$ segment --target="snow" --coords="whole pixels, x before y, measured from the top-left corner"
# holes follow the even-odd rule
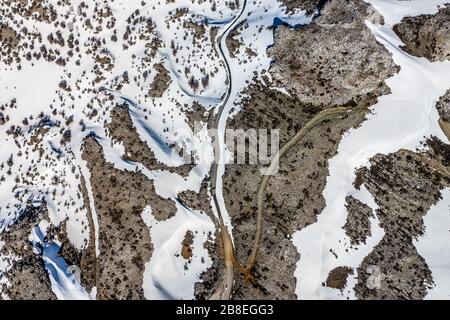
[[[394,25],[401,21],[402,18],[406,16],[415,16],[423,14],[435,14],[438,10],[441,5],[447,1],[441,0],[426,0],[428,1],[418,0],[397,1],[393,0],[364,0],[370,3],[374,8],[381,12],[385,20],[385,23],[389,25]]]
[[[151,208],[147,207],[142,214],[143,220],[150,229],[151,237],[154,249],[150,261],[146,263],[144,274],[144,281],[143,285],[145,297],[149,299],[194,299],[194,284],[199,281],[199,276],[203,270],[211,265],[212,262],[204,246],[206,241],[213,241],[215,227],[211,220],[204,214],[195,210],[190,210],[177,201],[177,213],[174,217],[165,221],[159,222],[155,220],[151,213]],[[194,239],[191,247],[193,251],[193,255],[189,263],[180,254],[183,240],[188,229],[194,233]],[[208,239],[208,234],[212,236]]]
[[[45,267],[50,277],[52,289],[59,300],[89,300],[96,297],[87,293],[80,283],[79,278],[77,279],[75,274],[72,273],[70,267],[58,253],[60,249],[60,244],[53,242],[49,242],[45,240],[46,235],[49,224],[47,220],[42,220],[33,230],[29,238],[29,239],[33,244],[35,252],[42,252]]]
[[[97,4],[102,8],[109,6],[114,13],[118,34],[122,35],[129,24],[126,19],[138,9],[141,15],[152,19],[155,31],[145,42],[136,37],[146,29],[145,23],[137,23],[130,36],[138,39],[125,51],[121,42],[105,41],[101,50],[114,60],[114,66],[92,89],[94,58],[88,52],[96,39],[110,39],[113,31],[107,27],[96,33],[96,20],[92,30],[86,29],[80,13],[74,10],[83,1],[74,0],[69,8],[56,6],[58,16],[65,16],[70,27],[60,31],[66,39],[72,28],[79,37],[82,58],[78,66],[72,58],[64,68],[42,60],[29,62],[22,58],[20,71],[15,63],[10,67],[0,64],[0,106],[16,98],[17,109],[4,111],[11,118],[6,125],[0,126],[0,163],[5,163],[13,155],[12,166],[0,169],[0,176],[6,178],[0,185],[0,232],[8,230],[25,209],[25,202],[37,207],[45,202],[49,210],[49,221],[42,221],[33,231],[30,240],[43,247],[42,255],[49,273],[53,290],[59,299],[93,299],[96,295],[96,287],[89,294],[68,272],[69,267],[58,254],[59,244],[43,242],[47,227],[51,224],[58,226],[65,220],[69,239],[79,250],[89,245],[88,211],[80,194],[80,176],[84,177],[93,224],[97,257],[100,253],[98,237],[99,229],[89,171],[81,156],[83,139],[88,135],[94,136],[103,148],[106,160],[121,170],[138,170],[154,182],[156,192],[161,196],[175,201],[177,208],[175,216],[165,221],[157,222],[151,214],[151,205],[144,210],[142,217],[149,228],[154,249],[152,257],[145,265],[143,288],[146,298],[163,299],[193,299],[194,285],[202,272],[212,264],[203,243],[213,241],[214,225],[205,213],[187,208],[177,200],[180,192],[190,190],[198,192],[204,179],[208,176],[213,159],[211,141],[204,122],[194,132],[187,123],[187,113],[196,101],[208,110],[218,110],[227,91],[227,71],[213,44],[228,27],[246,21],[238,39],[242,44],[232,59],[224,42],[223,49],[230,67],[232,83],[230,96],[219,123],[219,142],[221,157],[218,173],[217,192],[220,207],[228,228],[232,230],[223,199],[222,180],[225,161],[228,157],[223,137],[227,119],[238,112],[237,104],[245,97],[243,91],[253,79],[263,81],[271,62],[265,50],[274,43],[272,25],[281,22],[294,26],[311,23],[312,17],[300,10],[289,17],[278,2],[273,0],[249,1],[240,19],[234,20],[241,8],[231,10],[224,1],[218,1],[214,11],[210,2],[197,3],[190,0],[178,0],[173,2],[147,1],[144,7],[140,1],[119,1]],[[372,236],[366,244],[346,252],[348,240],[340,227],[345,221],[344,197],[350,193],[376,209],[366,189],[355,191],[352,186],[354,167],[367,165],[367,159],[379,152],[388,153],[403,147],[414,149],[424,136],[435,135],[447,141],[437,124],[436,100],[450,84],[450,63],[433,63],[406,55],[398,47],[401,43],[391,30],[392,24],[405,15],[436,12],[439,0],[402,2],[373,0],[373,4],[385,17],[387,24],[383,26],[367,24],[377,38],[393,54],[395,62],[401,66],[401,72],[387,81],[393,94],[381,98],[367,122],[344,137],[337,156],[330,161],[330,174],[325,192],[327,206],[317,223],[296,234],[294,241],[302,255],[296,274],[300,276],[297,292],[301,298],[318,297],[337,298],[334,293],[321,288],[320,284],[329,269],[339,264],[356,266],[362,258],[379,240],[382,235],[377,219],[372,220]],[[116,105],[125,103],[140,137],[151,149],[159,162],[175,168],[186,162],[167,145],[178,144],[196,152],[201,160],[187,177],[161,170],[150,171],[141,164],[123,160],[124,146],[111,140],[104,125],[111,121],[110,112]],[[143,85],[142,73],[148,71],[146,86],[155,80],[154,66],[160,63],[168,70],[172,82],[161,97],[147,97]],[[46,38],[54,29],[45,23],[12,15],[3,19],[22,19],[29,30],[40,31],[46,47],[53,48]],[[182,241],[187,230],[194,232],[193,256],[185,271],[186,260],[179,256]],[[48,131],[43,137],[42,159],[30,143],[41,127]],[[209,85],[195,89],[189,85],[190,78],[201,79],[209,74]],[[146,45],[156,38],[162,39],[162,46],[156,50],[154,58],[149,59],[151,49]],[[65,80],[69,86],[78,88],[75,96],[68,92],[56,91],[61,80]],[[64,146],[61,142],[61,129],[71,129],[72,140]],[[16,139],[6,133],[12,125],[20,126],[23,134]],[[205,28],[205,38],[195,39],[195,28],[184,27],[184,24]],[[130,82],[117,90],[115,85],[126,71]],[[0,273],[8,269],[7,257],[0,255]],[[93,17],[93,5],[83,9],[87,17]],[[207,39],[214,28],[219,28],[216,39]],[[65,126],[65,115],[73,115],[73,122]],[[328,252],[330,245],[338,255],[337,261]],[[246,47],[257,53],[257,57],[248,57]],[[68,56],[67,48],[58,47],[62,56]],[[34,116],[25,126],[21,121],[28,116]],[[177,9],[186,9],[186,13],[177,17]],[[99,111],[97,115],[89,117],[93,107]],[[112,101],[104,99],[109,93],[114,97]],[[48,116],[45,120],[38,117],[42,113]],[[26,152],[26,158],[17,155]],[[84,121],[85,131],[79,124]],[[351,291],[345,294],[353,298]]]
[[[0,83],[0,104],[9,103],[12,99],[16,99],[18,109],[5,111],[10,118],[6,126],[0,126],[0,147],[2,151],[0,162],[6,162],[11,155],[27,150],[27,159],[14,157],[10,175],[5,174],[7,169],[2,169],[0,173],[6,180],[0,184],[0,230],[4,231],[12,225],[24,209],[25,199],[37,206],[46,201],[49,211],[49,223],[57,226],[65,220],[69,239],[79,250],[88,245],[89,235],[87,211],[80,193],[80,176],[84,176],[96,242],[96,255],[100,254],[98,237],[99,233],[98,219],[93,198],[89,171],[81,156],[81,146],[86,135],[93,135],[104,148],[105,158],[118,169],[141,170],[154,182],[156,190],[161,196],[175,200],[179,192],[188,190],[199,191],[201,183],[208,173],[212,157],[211,141],[206,132],[206,125],[194,134],[186,122],[184,111],[197,101],[207,108],[214,108],[224,94],[226,78],[226,73],[219,59],[215,56],[212,42],[205,38],[201,39],[201,45],[193,46],[194,34],[191,30],[178,27],[185,22],[200,23],[205,17],[224,24],[236,14],[220,1],[213,12],[211,3],[194,4],[189,0],[181,0],[174,3],[165,3],[161,5],[159,1],[150,1],[143,7],[140,1],[117,1],[97,6],[104,8],[110,6],[116,19],[118,34],[122,35],[129,26],[127,18],[138,9],[143,16],[151,18],[155,28],[153,37],[162,39],[162,47],[157,50],[155,58],[148,62],[149,50],[146,46],[152,39],[137,41],[127,50],[123,49],[122,42],[106,42],[102,51],[114,59],[114,66],[96,88],[92,88],[94,59],[87,52],[96,38],[110,39],[113,30],[108,28],[95,32],[97,22],[93,19],[94,28],[90,31],[84,27],[81,12],[74,12],[82,1],[73,1],[71,7],[55,6],[59,16],[66,16],[71,28],[61,30],[63,37],[67,38],[71,29],[78,35],[82,57],[78,66],[73,58],[64,68],[41,60],[30,63],[22,59],[20,72],[14,63],[10,68],[1,64]],[[185,162],[167,146],[172,143],[187,145],[186,140],[192,138],[196,146],[200,146],[204,161],[195,167],[186,178],[164,171],[149,171],[140,164],[123,161],[124,149],[120,143],[112,142],[104,125],[111,121],[109,113],[114,106],[124,102],[129,107],[132,120],[141,138],[152,150],[161,163],[174,167],[181,165]],[[52,277],[52,287],[59,298],[84,298],[76,290],[68,285],[61,273],[64,269],[52,246],[43,254]],[[144,98],[145,91],[135,80],[140,78],[143,71],[149,71],[148,83],[153,82],[156,74],[152,68],[156,63],[162,63],[169,71],[172,82],[161,98]],[[204,255],[206,262],[183,273],[184,266],[178,263],[180,276],[177,280],[187,292],[179,292],[180,297],[193,297],[193,282],[208,265],[207,255],[202,251],[204,236],[197,236],[194,253],[197,260]],[[190,227],[193,232],[201,233],[214,230],[212,223],[204,213],[185,214],[185,208],[180,207],[175,218],[167,222],[172,228]],[[38,116],[41,112],[49,116],[48,123],[42,126],[49,130],[43,137],[44,157],[40,158],[37,151],[27,145],[39,127]],[[167,248],[167,243],[171,243],[173,250],[181,248],[181,242],[161,223],[152,228],[152,236]],[[44,44],[51,48],[52,44],[48,43],[47,36],[56,30],[45,23],[24,19],[28,30],[41,31]],[[188,83],[191,75],[199,79],[205,74],[210,74],[210,85],[197,91],[191,89]],[[16,183],[15,177],[29,177],[30,170],[41,173],[45,179],[34,178],[31,187],[27,184]],[[78,86],[76,100],[68,92],[55,92],[61,80],[65,80],[70,87]],[[17,144],[6,132],[13,125],[21,126],[24,135]],[[72,139],[67,146],[59,144],[62,126],[72,131]],[[124,72],[128,72],[130,83],[123,86],[119,92],[111,89]],[[179,22],[174,19],[175,9],[189,9]],[[67,127],[60,111],[73,115],[73,122]],[[147,25],[138,23],[131,36],[140,35]],[[90,5],[83,9],[87,17],[92,17],[94,6]],[[23,118],[32,115],[33,119],[28,126],[21,125]],[[110,102],[100,101],[110,92],[116,98]],[[96,116],[88,117],[92,109],[88,106],[101,110]],[[190,65],[190,76],[184,74],[185,65]],[[170,46],[173,40],[177,49],[176,57]],[[58,48],[63,56],[67,56],[67,48]],[[84,121],[86,130],[81,130],[79,122]],[[24,200],[14,198],[16,193],[23,195]],[[51,105],[57,108],[58,112],[53,115]],[[204,25],[208,36],[211,27]],[[54,184],[55,175],[62,180]],[[71,77],[67,77],[65,70],[70,70]]]
[[[239,47],[239,51],[235,54],[236,58],[232,58],[225,43],[226,36],[231,32],[232,28],[225,33],[222,39],[222,48],[229,64],[232,80],[230,96],[227,103],[224,107],[223,112],[218,125],[218,143],[220,155],[217,177],[217,188],[216,195],[223,217],[224,222],[230,232],[232,232],[232,227],[223,196],[222,182],[222,178],[225,171],[225,165],[231,157],[226,148],[224,135],[228,118],[231,117],[239,112],[239,103],[245,96],[244,90],[248,87],[248,84],[254,80],[264,83],[263,76],[271,77],[268,71],[272,60],[267,54],[267,48],[273,45],[274,40],[272,27],[276,18],[280,19],[285,23],[292,26],[304,25],[309,24],[312,20],[312,16],[307,16],[305,11],[296,12],[292,15],[288,16],[278,2],[269,0],[260,0],[258,1],[249,1],[239,19],[233,22],[233,27],[245,20],[248,27],[238,31],[242,32],[238,37],[238,41],[243,44]],[[256,57],[247,57],[245,48],[249,48],[258,54]],[[213,201],[211,206],[215,209]]]
[[[339,265],[345,265],[355,268],[381,239],[382,231],[377,225],[377,221],[372,221],[372,236],[365,244],[353,249],[349,247],[349,240],[342,229],[346,219],[345,197],[356,192],[352,183],[355,178],[355,169],[364,166],[369,166],[369,159],[378,153],[387,154],[403,148],[413,150],[419,147],[424,138],[433,135],[445,142],[449,142],[438,124],[438,114],[434,104],[450,86],[450,62],[430,62],[423,58],[414,57],[402,51],[399,47],[402,43],[392,30],[393,24],[406,15],[435,12],[437,4],[446,1],[433,1],[427,2],[419,1],[406,2],[370,0],[386,19],[386,25],[376,25],[366,21],[367,25],[376,38],[393,56],[394,62],[401,67],[400,72],[385,81],[393,93],[380,97],[378,103],[371,108],[373,112],[361,126],[346,133],[340,143],[337,155],[329,161],[329,176],[323,194],[327,205],[319,216],[317,222],[295,233],[293,237],[293,241],[301,255],[295,274],[297,278],[296,294],[301,299],[309,299],[326,298],[333,299],[354,298],[354,279],[350,280],[343,295],[321,286],[331,269]],[[365,199],[372,202],[366,193]],[[330,249],[339,257],[335,258]]]

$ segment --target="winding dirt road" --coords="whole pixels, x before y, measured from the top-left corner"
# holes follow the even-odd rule
[[[219,202],[217,198],[217,183],[219,171],[219,165],[224,165],[221,161],[221,153],[224,148],[224,146],[220,144],[221,140],[217,135],[214,139],[215,160],[211,172],[211,193],[213,197],[214,204],[219,220],[219,225],[224,253],[224,261],[226,270],[222,292],[219,297],[219,293],[212,296],[212,298],[219,298],[226,300],[230,299],[232,287],[234,282],[234,272],[233,270],[235,261],[233,245],[231,236],[227,228],[224,223],[222,210]],[[226,68],[228,79],[228,86],[226,94],[222,102],[216,115],[212,129],[215,129],[217,133],[221,122],[222,121],[227,121],[228,114],[224,114],[225,108],[230,100],[233,86],[231,68],[230,68],[227,55],[224,50],[226,43],[226,39],[229,33],[235,26],[242,16],[247,4],[247,0],[244,0],[239,13],[230,23],[221,34],[217,37],[218,48]],[[225,137],[223,137],[222,144],[224,143]]]

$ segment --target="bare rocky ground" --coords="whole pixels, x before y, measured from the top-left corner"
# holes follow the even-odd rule
[[[425,296],[427,286],[432,283],[431,273],[425,261],[418,253],[412,241],[424,233],[423,217],[428,211],[440,198],[440,190],[450,185],[450,146],[443,143],[436,138],[428,139],[429,150],[425,152],[414,152],[403,150],[387,155],[378,155],[371,159],[371,167],[363,169],[364,184],[373,196],[379,208],[376,213],[385,232],[383,239],[363,261],[358,270],[358,283],[355,288],[358,297],[362,299],[420,299]],[[369,266],[376,266],[380,268],[382,277],[380,288],[371,288],[367,286],[367,281],[370,276]]]
[[[320,2],[324,2],[323,1],[317,0],[281,0],[282,3],[287,7],[288,11],[303,10],[307,10],[308,13],[311,14],[315,11]]]
[[[446,122],[450,122],[450,90],[447,90],[447,91],[439,100],[436,107],[440,116],[441,120]]]
[[[92,138],[85,140],[83,155],[91,174],[91,181],[93,188],[93,193],[99,228],[99,254],[97,259],[96,272],[97,299],[143,299],[142,281],[144,265],[151,258],[152,248],[149,230],[142,219],[141,214],[144,208],[151,203],[151,196],[154,192],[152,184],[142,174],[134,172],[120,171],[116,169],[110,164],[105,162],[101,146]]]
[[[296,299],[294,273],[296,263],[300,257],[290,238],[293,232],[315,222],[324,205],[322,194],[328,173],[327,162],[335,153],[342,134],[363,121],[368,107],[375,102],[377,97],[389,91],[384,80],[398,71],[387,51],[378,44],[364,24],[364,18],[380,19],[374,10],[362,1],[335,1],[325,2],[321,14],[308,26],[297,29],[280,27],[275,30],[275,43],[268,53],[275,59],[270,71],[275,80],[273,86],[279,85],[287,88],[291,96],[260,84],[250,85],[247,91],[248,98],[242,103],[240,112],[228,123],[228,127],[238,129],[280,129],[280,147],[291,139],[307,122],[324,109],[345,105],[353,107],[346,116],[321,122],[281,159],[279,172],[270,179],[265,196],[263,237],[256,265],[253,271],[254,283],[249,283],[241,276],[237,276],[233,299]],[[224,194],[228,212],[232,220],[236,257],[242,263],[246,262],[254,239],[257,204],[256,196],[262,176],[257,165],[227,165],[224,180]],[[342,43],[351,39],[353,46],[349,48]],[[202,277],[209,283],[209,272]]]
[[[6,244],[2,249],[2,254],[15,256],[19,259],[14,261],[10,269],[3,275],[10,284],[3,284],[2,292],[8,299],[21,300],[50,300],[57,299],[51,288],[49,276],[44,266],[44,261],[40,253],[36,253],[33,249],[33,245],[28,239],[33,228],[43,219],[48,215],[44,205],[36,208],[30,206],[21,216],[17,222],[8,231],[4,232],[0,235],[0,240]]]
[[[400,37],[404,44],[403,50],[415,56],[424,57],[431,61],[442,61],[450,59],[450,5],[448,4],[433,15],[422,15],[414,17],[406,17],[398,24],[394,28],[395,33]]]
[[[374,198],[379,207],[376,214],[385,233],[383,238],[363,261],[357,270],[358,280],[355,290],[358,298],[363,299],[422,299],[433,281],[431,273],[424,259],[419,255],[412,241],[424,233],[423,217],[428,211],[441,197],[440,193],[443,188],[450,185],[450,146],[432,136],[426,142],[427,150],[414,152],[403,150],[387,155],[379,154],[372,158],[370,167],[358,170],[355,186],[365,185]],[[402,48],[408,53],[434,61],[449,60],[449,5],[439,10],[437,14],[405,18],[393,29],[406,45]],[[449,90],[439,100],[436,105],[440,118],[439,123],[444,133],[450,138],[449,111]],[[366,216],[364,206],[350,206],[349,215]],[[379,269],[378,275],[381,287],[370,286],[370,279],[373,275],[374,266]]]
[[[153,97],[161,97],[165,91],[166,91],[169,86],[171,82],[171,79],[169,73],[162,63],[156,64],[154,68],[157,72],[155,76],[155,79],[151,85],[150,88],[149,94]]]
[[[143,299],[142,280],[144,265],[150,259],[153,248],[148,227],[143,222],[141,214],[145,206],[150,205],[155,219],[164,220],[173,216],[176,210],[174,202],[157,195],[151,182],[141,173],[121,171],[105,161],[102,149],[92,136],[85,140],[83,155],[91,174],[90,179],[93,191],[96,218],[90,206],[85,181],[85,177],[81,177],[80,193],[83,197],[88,212],[90,235],[89,245],[79,252],[68,240],[64,222],[59,227],[51,226],[47,236],[49,240],[58,240],[61,244],[60,254],[65,260],[67,264],[79,266],[81,271],[81,282],[88,291],[97,286],[97,299]],[[4,253],[16,255],[19,259],[4,276],[11,284],[2,290],[9,299],[56,299],[51,289],[50,281],[41,256],[35,253],[28,239],[32,229],[46,216],[45,204],[39,209],[31,209],[24,214],[9,231],[1,234],[1,240],[5,242]],[[112,121],[108,128],[112,131],[109,133],[127,148],[130,161],[140,161],[151,169],[166,168],[154,160],[154,154],[147,148],[143,148],[143,142],[138,138],[126,108],[118,107],[112,111]],[[98,219],[99,233],[99,257],[95,253],[95,232],[93,219]],[[41,142],[39,134],[33,142],[38,147]]]
[[[344,289],[347,283],[347,279],[350,274],[353,274],[353,270],[351,268],[345,267],[336,267],[335,269],[331,270],[326,281],[325,285],[330,288],[339,289]]]
[[[276,42],[269,52],[275,61],[271,69],[271,73],[278,82],[302,102],[319,106],[326,106],[350,104],[357,104],[361,99],[365,100],[369,97],[374,97],[388,93],[388,88],[381,79],[386,79],[395,72],[397,68],[385,50],[375,39],[365,24],[365,19],[381,22],[382,18],[376,11],[363,1],[327,1],[324,5],[320,15],[312,24],[298,29],[293,29],[286,27],[281,27],[276,30]],[[309,48],[303,51],[299,48]]]
[[[111,122],[106,126],[110,134],[113,141],[123,143],[125,150],[125,155],[124,160],[133,161],[141,163],[149,170],[165,170],[177,173],[183,176],[187,176],[194,165],[185,165],[178,167],[170,167],[163,164],[157,160],[154,153],[146,143],[140,138],[131,118],[127,104],[122,106],[118,106],[112,109],[111,114]],[[172,208],[175,206],[172,203]]]
[[[346,205],[348,213],[346,224],[344,226],[345,231],[351,240],[351,244],[356,244],[365,243],[366,239],[371,236],[371,229],[370,218],[373,217],[372,209],[366,204],[351,196],[346,196]]]

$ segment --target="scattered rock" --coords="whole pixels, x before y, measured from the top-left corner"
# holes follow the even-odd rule
[[[447,91],[438,101],[436,105],[440,118],[439,123],[441,128],[449,140],[450,140],[450,90],[447,90]]]
[[[193,254],[192,251],[192,247],[194,236],[193,232],[189,230],[186,233],[182,243],[182,246],[181,255],[184,259],[189,260],[191,259]]]
[[[154,191],[152,184],[143,174],[134,172],[116,170],[113,165],[105,161],[102,148],[91,136],[85,140],[83,147],[83,157],[91,174],[91,183],[98,223],[98,231],[99,237],[98,242],[99,254],[97,258],[97,276],[96,280],[97,294],[97,299],[144,299],[142,284],[143,279],[144,265],[150,258],[153,250],[149,230],[142,219],[141,215],[145,207],[152,204],[152,195]]]

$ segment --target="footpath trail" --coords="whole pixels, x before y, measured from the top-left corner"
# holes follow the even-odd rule
[[[297,144],[313,129],[322,123],[323,121],[335,119],[346,115],[351,112],[365,112],[367,108],[354,108],[346,106],[336,107],[323,110],[314,117],[284,145],[274,156],[262,179],[258,189],[257,202],[257,219],[256,224],[255,237],[251,252],[244,270],[245,274],[249,275],[256,262],[262,234],[263,228],[264,197],[266,193],[267,186],[270,179],[277,171],[281,157],[291,148]]]

